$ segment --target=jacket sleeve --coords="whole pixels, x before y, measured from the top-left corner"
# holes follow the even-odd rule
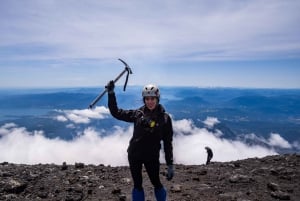
[[[173,130],[172,123],[171,119],[169,115],[165,114],[167,117],[167,119],[164,131],[163,138],[163,148],[164,148],[166,164],[168,165],[172,165],[173,163],[173,147],[172,143],[173,139]]]
[[[118,108],[116,97],[115,93],[108,93],[108,107],[112,116],[117,119],[120,120],[128,122],[134,122],[135,118],[135,110],[125,110]]]

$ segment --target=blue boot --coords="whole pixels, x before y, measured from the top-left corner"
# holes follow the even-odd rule
[[[145,201],[145,197],[144,192],[143,190],[139,190],[135,188],[132,190],[132,201]]]
[[[157,201],[166,201],[167,193],[164,187],[161,187],[163,188],[155,189],[155,196]]]

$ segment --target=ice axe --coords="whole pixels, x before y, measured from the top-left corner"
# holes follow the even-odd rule
[[[114,79],[114,83],[115,83],[127,72],[126,80],[124,86],[123,91],[127,90],[126,89],[127,81],[128,83],[129,74],[132,74],[132,70],[131,69],[126,62],[121,59],[117,59],[119,60],[125,65],[125,69]],[[96,97],[93,102],[89,105],[89,109],[92,109],[95,105],[103,96],[107,91],[106,87],[105,90]]]

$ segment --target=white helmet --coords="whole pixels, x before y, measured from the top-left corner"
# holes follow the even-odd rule
[[[146,97],[152,96],[153,97],[157,97],[158,99],[160,98],[160,94],[159,89],[156,85],[150,84],[146,85],[145,85],[143,89],[142,94],[143,98]]]

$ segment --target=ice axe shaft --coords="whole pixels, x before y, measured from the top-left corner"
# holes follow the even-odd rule
[[[123,90],[125,91],[128,80],[129,74],[132,74],[132,71],[126,62],[121,59],[117,59],[119,60],[125,65],[125,69],[114,79],[114,83],[116,83],[127,71],[127,75]],[[107,91],[106,87],[103,92],[99,94],[89,106],[89,109],[92,109],[95,105],[104,95]]]

